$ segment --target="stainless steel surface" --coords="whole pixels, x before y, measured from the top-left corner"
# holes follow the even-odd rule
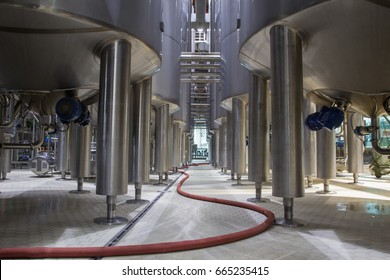
[[[152,74],[157,70],[160,64],[160,59],[158,54],[161,49],[161,34],[159,29],[161,6],[160,0],[152,1],[135,0],[122,2],[119,7],[117,2],[103,0],[67,1],[17,0],[13,1],[1,1],[0,18],[1,39],[3,43],[0,47],[0,71],[2,75],[1,87],[10,90],[16,90],[21,93],[45,95],[58,91],[71,91],[76,93],[92,89],[99,89],[99,61],[96,56],[100,45],[114,38],[126,38],[132,42],[134,58],[132,62],[133,76],[133,81]]]
[[[242,99],[237,98],[233,98],[233,108],[232,112],[233,116],[233,151],[232,149],[233,157],[233,168],[232,173],[236,173],[239,180],[242,175],[246,173],[246,132],[245,128],[246,120],[246,103],[241,100]]]
[[[83,127],[79,125],[72,123],[70,126],[71,144],[70,142],[71,168],[71,178],[79,178],[90,177],[91,173],[91,135],[92,129],[91,125]]]
[[[271,78],[272,130],[272,165],[273,195],[278,197],[291,198],[304,196],[303,135],[303,99],[302,94],[303,90],[302,85],[302,42],[297,32],[286,26],[278,25],[271,28],[271,50],[272,72]]]
[[[304,127],[304,142],[305,150],[304,148],[305,155],[304,159],[305,171],[305,176],[311,176],[316,174],[317,163],[316,142],[316,133],[310,130],[305,126]],[[310,114],[316,112],[316,105],[306,98],[304,101],[304,118]]]
[[[159,18],[164,22],[164,31],[162,34],[162,53],[163,63],[159,72],[154,75],[152,79],[152,93],[153,97],[152,101],[155,106],[161,105],[158,102],[167,103],[171,103],[170,109],[171,113],[179,109],[180,101],[180,65],[181,43],[181,24],[182,14],[182,0],[162,0],[162,16],[160,12]]]
[[[275,24],[283,24],[293,26],[303,34],[305,42],[303,53],[303,64],[304,88],[314,102],[318,104],[336,99],[343,99],[350,103],[350,111],[356,111],[368,117],[375,117],[385,113],[381,105],[390,92],[390,83],[387,78],[390,74],[388,51],[390,44],[390,10],[376,1],[337,0],[331,1],[263,1],[242,1],[242,14],[248,22],[247,26],[243,23],[243,38],[247,39],[240,50],[240,60],[249,69],[260,72],[265,76],[269,75],[270,69],[269,50],[269,28]],[[264,14],[258,15],[261,10]]]
[[[155,165],[155,171],[160,174],[167,172],[169,167],[168,164],[169,157],[168,154],[168,137],[169,129],[168,127],[170,118],[169,115],[169,104],[165,104],[160,106],[156,110],[156,134],[155,157],[156,161]]]
[[[347,140],[348,144],[347,145],[348,153],[347,162],[348,168],[348,172],[355,173],[363,173],[363,158],[364,146],[363,139],[359,139],[359,138],[354,132],[354,128],[357,126],[363,126],[363,119],[361,115],[357,113],[348,113],[346,117],[347,117],[347,133],[348,135]]]
[[[237,28],[237,21],[239,13],[239,0],[232,0],[230,1],[221,1],[221,56],[223,60],[222,67],[223,82],[221,84],[222,101],[229,103],[229,98],[240,95],[249,93],[250,87],[251,75],[249,71],[241,65],[238,55],[241,41],[239,30]],[[228,104],[224,104],[225,108],[230,106]]]
[[[265,182],[269,181],[270,165],[270,122],[269,118],[270,112],[270,96],[266,80],[263,79],[256,75],[253,75],[252,80],[252,88],[249,94],[249,115],[248,119],[249,123],[248,140],[248,180],[255,182]]]
[[[317,178],[326,179],[330,179],[336,177],[336,152],[335,135],[335,131],[330,131],[326,129],[322,129],[317,132]]]
[[[59,132],[58,135],[58,142],[56,160],[56,170],[61,172],[65,172],[70,171],[70,135],[69,130],[65,130],[67,131]]]
[[[106,197],[107,209],[107,216],[105,217],[101,217],[93,219],[95,223],[103,225],[115,225],[124,224],[128,222],[127,218],[121,217],[116,215],[117,197],[118,196],[108,196]]]
[[[130,76],[131,54],[131,45],[128,41],[121,39],[112,42],[106,46],[101,55],[101,71],[99,100],[98,119],[97,152],[97,166],[96,193],[100,195],[115,196],[127,193],[128,179],[127,171],[128,169],[128,131],[129,105],[128,100],[130,93]]]

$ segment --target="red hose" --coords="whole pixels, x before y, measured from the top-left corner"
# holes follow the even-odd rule
[[[185,176],[179,183],[177,189],[178,193],[184,196],[194,199],[216,203],[234,206],[247,209],[252,210],[264,215],[268,218],[261,223],[251,228],[241,231],[233,233],[217,236],[193,240],[188,240],[173,242],[167,242],[151,244],[135,245],[108,247],[41,247],[19,248],[0,248],[0,259],[31,258],[70,258],[93,257],[123,256],[128,255],[136,255],[164,253],[204,248],[228,243],[244,239],[261,233],[268,229],[272,224],[274,220],[274,214],[270,211],[264,208],[251,204],[227,200],[196,195],[185,192],[181,189],[182,184],[190,176],[186,173],[182,172]]]

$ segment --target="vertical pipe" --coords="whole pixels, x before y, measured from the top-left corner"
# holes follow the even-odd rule
[[[347,137],[348,145],[347,143],[348,155],[348,172],[353,173],[354,183],[358,183],[358,174],[363,172],[363,157],[364,147],[363,143],[354,132],[354,127],[359,126],[363,126],[363,121],[362,116],[358,113],[347,113]]]
[[[301,225],[293,221],[292,208],[294,198],[304,196],[304,190],[303,143],[303,85],[302,62],[302,43],[298,33],[287,26],[277,25],[272,27],[270,31],[271,49],[271,79],[272,101],[272,142],[273,166],[272,170],[273,174],[273,196],[282,197],[285,209],[285,218],[279,223],[290,227]]]
[[[237,185],[241,185],[241,176],[246,173],[246,162],[245,158],[246,148],[246,134],[245,130],[246,122],[246,106],[245,102],[238,98],[233,98],[233,111],[232,109],[233,117],[233,172],[237,174]]]
[[[322,129],[317,132],[317,177],[324,180],[324,187],[323,191],[316,192],[322,194],[330,193],[329,186],[330,179],[336,177],[336,155],[335,134],[334,130],[331,131],[326,129]]]
[[[107,44],[102,51],[101,57],[100,87],[98,117],[97,156],[97,167],[96,190],[97,195],[107,195],[107,217],[96,218],[95,222],[101,224],[119,224],[126,223],[128,219],[121,217],[117,217],[115,211],[117,195],[126,194],[128,189],[128,151],[129,147],[128,134],[129,111],[128,100],[130,92],[131,54],[131,44],[122,38]]]
[[[168,127],[170,119],[169,114],[169,104],[163,104],[158,107],[156,111],[156,136],[155,140],[156,142],[155,148],[156,170],[159,176],[159,183],[157,184],[162,184],[163,176],[168,170],[168,163],[169,158],[168,149],[168,133],[169,135]]]
[[[90,125],[83,127],[72,123],[71,125],[72,143],[71,147],[73,148],[71,160],[71,177],[77,179],[77,190],[70,191],[70,193],[81,194],[89,193],[91,191],[83,190],[83,178],[90,177],[91,171],[90,167],[91,159],[91,138],[92,126]]]
[[[304,149],[305,155],[305,175],[307,178],[308,183],[307,187],[313,187],[313,175],[316,174],[316,167],[317,163],[316,152],[316,133],[312,131],[306,127],[304,127],[304,137],[305,151]],[[314,103],[307,99],[305,99],[304,104],[304,115],[305,117],[310,114],[316,112],[316,107]]]
[[[269,95],[267,85],[267,81],[253,74],[252,81],[252,88],[249,94],[249,139],[248,150],[249,148],[248,157],[249,155],[248,163],[249,167],[248,172],[248,180],[255,182],[256,197],[247,200],[251,202],[266,202],[270,200],[261,198],[261,183],[269,181],[270,157],[270,141],[269,137],[270,133],[269,122]]]

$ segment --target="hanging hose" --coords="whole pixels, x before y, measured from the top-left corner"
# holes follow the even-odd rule
[[[251,228],[237,232],[223,235],[193,240],[188,240],[172,242],[167,242],[151,244],[105,247],[74,247],[70,248],[48,247],[16,248],[0,248],[0,259],[31,258],[72,258],[120,256],[165,253],[205,248],[224,244],[237,241],[254,236],[263,232],[269,228],[274,223],[274,214],[268,210],[253,204],[239,202],[190,194],[181,190],[182,183],[188,179],[189,175],[183,171],[179,171],[185,176],[179,183],[177,189],[178,193],[184,196],[194,199],[216,203],[238,207],[248,209],[262,214],[267,217],[265,221]]]

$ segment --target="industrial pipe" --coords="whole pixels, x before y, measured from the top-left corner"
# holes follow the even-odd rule
[[[390,149],[384,149],[379,146],[378,141],[378,132],[377,119],[376,117],[372,117],[371,120],[372,130],[373,128],[371,135],[372,135],[371,138],[372,148],[373,146],[374,150],[380,154],[386,155],[390,155]]]
[[[0,248],[0,259],[37,258],[73,258],[123,256],[151,254],[175,252],[189,250],[206,248],[214,246],[221,245],[237,241],[257,235],[265,231],[271,227],[275,219],[274,214],[270,211],[257,205],[222,199],[215,198],[191,194],[182,190],[182,185],[189,177],[188,173],[182,172],[184,176],[178,184],[177,191],[180,195],[193,199],[215,203],[242,208],[257,212],[267,217],[264,221],[253,227],[237,232],[211,237],[193,240],[137,245],[102,247],[81,247],[65,248],[43,247],[17,248]],[[110,204],[115,206],[115,203]]]
[[[14,143],[0,143],[0,150],[1,148],[6,149],[29,149],[31,150],[40,146],[44,143],[45,137],[45,131],[47,128],[47,126],[41,125],[40,128],[40,138],[36,141],[30,144]]]
[[[293,198],[304,196],[304,168],[302,155],[304,154],[303,141],[303,81],[302,58],[302,41],[297,31],[287,26],[281,25],[277,25],[272,27],[270,31],[271,51],[271,69],[272,113],[272,147],[273,165],[272,169],[273,185],[273,196],[282,197],[285,209],[285,218],[277,221],[277,223],[284,226],[293,227],[303,225],[292,219]]]
[[[104,47],[101,53],[100,87],[98,115],[97,154],[97,166],[96,189],[97,195],[107,195],[107,217],[97,218],[94,221],[99,224],[122,224],[127,222],[127,219],[123,217],[117,217],[115,211],[117,195],[122,195],[127,193],[128,189],[128,155],[129,143],[128,138],[129,104],[128,100],[130,93],[131,53],[131,43],[124,39],[120,39],[111,42]]]

